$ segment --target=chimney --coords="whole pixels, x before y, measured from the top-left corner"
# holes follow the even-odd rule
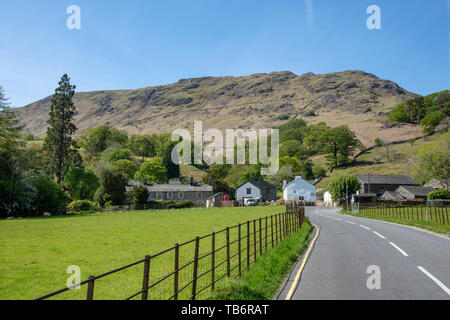
[[[208,182],[209,186],[212,186],[212,179],[213,178],[209,177],[209,181]]]
[[[194,179],[192,175],[190,178],[190,185],[193,186],[194,184]]]
[[[147,185],[148,180],[147,179],[145,176],[144,181],[144,185]]]

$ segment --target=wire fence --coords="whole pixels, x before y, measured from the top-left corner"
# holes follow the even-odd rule
[[[305,212],[304,206],[294,203],[287,206],[285,212],[241,223],[183,243],[179,244],[153,255],[147,255],[143,259],[97,276],[93,276],[72,286],[64,288],[45,295],[35,300],[42,300],[52,298],[79,286],[87,286],[86,293],[86,300],[93,300],[100,279],[131,269],[137,272],[136,267],[144,268],[141,274],[141,285],[134,279],[134,284],[140,287],[138,291],[126,296],[125,300],[137,299],[148,300],[188,300],[205,299],[215,290],[220,282],[227,278],[231,279],[238,278],[267,251],[276,246],[288,236],[301,228],[304,220]],[[102,287],[102,292],[109,290]],[[127,277],[122,281],[130,281]]]

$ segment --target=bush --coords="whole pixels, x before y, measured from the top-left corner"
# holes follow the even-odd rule
[[[87,211],[93,211],[96,209],[96,205],[91,201],[87,200],[77,200],[72,202],[71,202],[68,207],[70,211],[74,212]]]
[[[37,194],[37,206],[38,212],[54,212],[65,209],[67,204],[70,200],[68,196],[59,185],[54,182],[49,180],[45,177],[40,177],[36,184]]]
[[[146,204],[149,197],[149,192],[147,188],[144,186],[141,185],[137,186],[133,186],[133,188],[128,192],[127,193],[128,198],[130,202],[136,205],[139,205]]]
[[[175,209],[188,208],[192,208],[194,205],[193,201],[187,200],[176,202],[175,202],[171,200],[166,202],[166,208],[169,209]]]
[[[448,199],[450,199],[450,190],[443,188],[445,189],[441,189],[433,191],[428,194],[428,200],[437,199],[443,200]]]

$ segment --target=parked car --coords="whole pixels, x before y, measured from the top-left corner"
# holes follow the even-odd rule
[[[256,200],[252,198],[245,198],[244,201],[244,206],[256,206],[257,204]]]

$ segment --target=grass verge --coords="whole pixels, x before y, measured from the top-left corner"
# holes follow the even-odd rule
[[[446,236],[450,236],[450,225],[440,224],[432,221],[426,222],[427,221],[422,221],[403,219],[392,217],[381,216],[379,215],[367,213],[360,213],[356,216],[359,217],[368,218],[372,219],[385,221],[416,227],[424,229],[430,231],[446,235]],[[341,210],[341,214],[352,215],[351,211]]]
[[[301,229],[288,237],[276,247],[269,251],[258,259],[243,275],[240,279],[233,280],[229,280],[213,293],[209,300],[271,300],[279,288],[289,271],[308,245],[313,228],[307,218]]]

